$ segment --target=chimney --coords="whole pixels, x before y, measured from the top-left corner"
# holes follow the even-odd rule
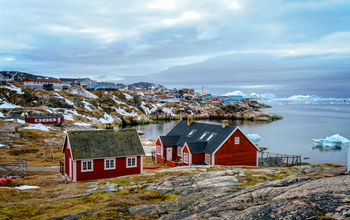
[[[189,126],[193,123],[193,119],[189,117],[187,119],[187,125]]]
[[[222,128],[224,128],[228,126],[229,126],[229,124],[228,120],[222,120]]]

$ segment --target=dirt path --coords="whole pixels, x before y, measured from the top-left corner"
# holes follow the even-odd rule
[[[28,166],[27,169],[28,172],[59,172],[59,166],[50,166],[44,167],[46,166],[36,167]]]

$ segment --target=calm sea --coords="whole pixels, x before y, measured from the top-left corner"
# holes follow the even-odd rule
[[[250,134],[255,133],[261,135],[261,140],[258,146],[268,147],[268,152],[275,153],[301,155],[302,158],[309,157],[305,162],[314,163],[326,163],[345,164],[347,159],[347,151],[346,147],[336,148],[325,148],[321,149],[317,148],[313,148],[313,143],[312,139],[316,139],[325,138],[332,135],[337,134],[350,139],[350,105],[340,105],[300,104],[289,104],[284,105],[271,103],[273,107],[264,110],[270,112],[275,113],[284,117],[282,120],[267,123],[263,122],[255,122],[236,120],[230,122],[231,125],[239,126],[246,134]],[[144,132],[144,136],[154,138],[160,135],[164,135],[178,122],[172,121],[170,122],[162,122],[141,126],[137,126],[138,129]]]

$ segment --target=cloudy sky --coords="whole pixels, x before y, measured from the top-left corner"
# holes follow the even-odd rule
[[[236,90],[247,92],[270,92],[282,97],[297,94],[311,94],[327,97],[350,97],[350,0],[317,0],[313,1],[301,0],[288,1],[278,0],[149,0],[140,1],[136,0],[100,0],[96,1],[78,0],[49,1],[45,0],[0,0],[0,70],[15,70],[56,77],[88,77],[100,81],[110,81],[126,83],[141,81],[150,81],[163,84],[168,87],[190,87],[198,89],[204,85],[207,92],[220,94]]]

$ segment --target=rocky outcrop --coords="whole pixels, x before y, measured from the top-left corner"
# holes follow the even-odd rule
[[[197,174],[191,178],[187,177],[177,177],[172,180],[172,185],[168,183],[172,179],[166,179],[160,186],[150,189],[173,193],[178,192],[183,196],[165,204],[146,205],[130,207],[129,210],[132,215],[147,215],[162,219],[315,219],[323,217],[338,219],[350,218],[350,175],[335,176],[343,173],[346,169],[342,168],[329,169],[309,167],[302,168],[290,172],[295,174],[281,180],[269,181],[247,188],[243,188],[233,184],[213,187],[209,187],[201,190],[193,190],[193,185],[185,182],[189,180],[198,180],[199,183],[202,175],[204,181],[209,180],[215,182],[217,178],[222,178],[223,173],[217,172],[213,172]],[[241,175],[239,172],[231,171],[232,175]],[[325,178],[324,173],[328,176],[332,175],[335,177]],[[314,176],[315,171],[320,176]],[[183,186],[188,186],[186,191]]]

